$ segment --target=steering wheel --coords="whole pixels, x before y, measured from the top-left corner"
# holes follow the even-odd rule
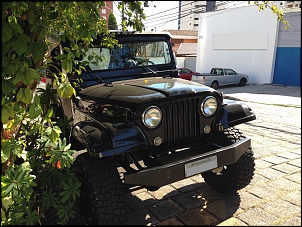
[[[152,61],[149,60],[142,62],[139,62],[138,66],[145,66],[152,65],[156,64]]]

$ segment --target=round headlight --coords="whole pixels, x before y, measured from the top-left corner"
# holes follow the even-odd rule
[[[216,112],[218,105],[216,98],[212,96],[209,96],[204,99],[204,100],[201,104],[201,110],[203,115],[208,117],[212,116]]]
[[[146,109],[142,115],[142,120],[145,126],[147,126],[149,128],[153,128],[157,127],[160,123],[162,119],[162,115],[161,111],[158,107],[154,106],[151,106]]]

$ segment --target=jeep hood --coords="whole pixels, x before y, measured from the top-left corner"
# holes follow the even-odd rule
[[[215,91],[211,88],[198,83],[178,78],[174,78],[168,77],[169,78],[157,77],[146,77],[148,78],[126,80],[122,81],[114,82],[111,84],[100,84],[88,87],[80,91],[78,95],[83,98],[87,99],[98,100],[110,100],[118,102],[123,102],[141,104],[153,100],[181,95],[186,95],[208,91]]]

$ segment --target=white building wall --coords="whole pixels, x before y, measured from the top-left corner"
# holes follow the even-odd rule
[[[251,5],[237,8],[228,9],[221,11],[212,12],[200,14],[202,18],[200,24],[198,38],[197,52],[196,71],[201,72],[210,72],[212,67],[220,67],[231,68],[238,72],[244,73],[249,75],[250,79],[249,83],[254,84],[272,83],[274,72],[274,68],[278,28],[277,16],[269,9],[259,11],[257,6]]]

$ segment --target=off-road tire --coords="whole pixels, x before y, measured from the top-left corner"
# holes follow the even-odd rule
[[[255,169],[255,161],[253,155],[252,147],[249,147],[242,156],[238,159],[236,163],[230,165],[225,167],[220,174],[217,174],[212,171],[208,171],[201,174],[207,184],[212,188],[220,192],[225,193],[234,193],[243,188],[247,186],[251,181],[254,175]],[[235,128],[229,128],[218,134],[215,138],[219,143],[225,146],[230,145],[246,137],[237,129]]]
[[[88,153],[83,153],[76,158],[73,167],[74,171],[82,183],[80,197],[78,201],[78,205],[81,216],[85,224],[92,225],[117,225],[123,223],[123,219],[127,211],[126,209],[125,194],[124,196],[125,189],[114,161],[111,157],[105,158],[93,158],[88,155]]]

